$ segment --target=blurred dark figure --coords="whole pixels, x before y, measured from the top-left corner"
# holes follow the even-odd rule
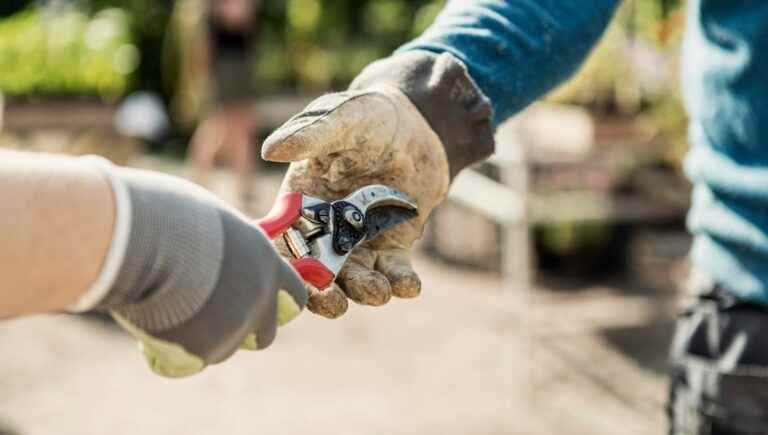
[[[252,81],[252,61],[251,50],[258,33],[260,0],[209,0],[206,20],[207,34],[195,50],[209,77],[212,96],[208,111],[192,137],[188,157],[192,177],[199,183],[205,185],[220,152],[237,173],[237,206],[247,212],[254,201],[252,175],[254,167],[254,147],[251,141],[256,122],[248,106],[253,96]]]

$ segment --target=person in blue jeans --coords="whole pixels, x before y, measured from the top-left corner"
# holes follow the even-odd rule
[[[336,198],[365,182],[393,183],[418,199],[422,212],[420,218],[391,231],[388,236],[357,251],[331,291],[310,293],[309,309],[332,318],[344,313],[347,297],[361,304],[382,305],[392,296],[414,297],[422,287],[407,254],[432,207],[443,199],[452,178],[464,168],[489,156],[494,150],[493,129],[572,75],[599,39],[621,1],[617,0],[450,0],[429,30],[388,57],[369,65],[344,92],[323,96],[268,137],[261,154],[268,160],[293,161],[284,186]],[[671,434],[768,434],[768,57],[761,55],[768,52],[768,2],[761,0],[688,0],[687,31],[683,46],[682,83],[690,124],[690,149],[684,167],[694,187],[688,225],[694,239],[691,255],[697,291],[696,301],[681,315],[673,342],[671,394],[668,408]]]

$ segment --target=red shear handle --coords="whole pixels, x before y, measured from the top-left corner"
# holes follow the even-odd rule
[[[270,239],[274,239],[288,229],[300,216],[302,204],[302,194],[298,192],[290,192],[279,196],[269,213],[264,217],[257,221],[257,223]]]
[[[320,290],[326,289],[333,281],[335,277],[333,273],[319,261],[314,258],[306,257],[305,258],[295,259],[290,262],[294,268],[305,281]]]
[[[300,217],[303,195],[298,192],[291,192],[280,195],[277,199],[273,207],[267,215],[261,219],[256,222],[270,239],[274,239],[289,229],[294,222]],[[306,282],[321,290],[327,288],[333,281],[335,277],[333,273],[319,261],[314,258],[308,257],[291,260],[292,265],[302,278]]]

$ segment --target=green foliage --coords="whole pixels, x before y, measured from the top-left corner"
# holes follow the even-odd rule
[[[134,88],[149,89],[164,93],[173,88],[174,77],[163,74],[163,55],[172,3],[153,0],[70,0],[64,10],[50,11],[46,1],[18,0],[3,0],[0,12],[0,65],[4,74],[0,79],[0,90],[13,95],[61,95],[84,94],[113,98]],[[344,87],[366,64],[390,53],[401,44],[422,32],[432,21],[442,6],[442,0],[263,0],[261,32],[254,56],[256,88],[266,93],[290,90],[318,91],[333,87]],[[119,17],[119,31],[114,40],[93,51],[85,42],[86,34],[93,21],[105,16]],[[62,25],[72,33],[66,45],[56,35]],[[129,64],[134,66],[130,72],[123,68]]]
[[[679,48],[684,23],[682,5],[679,0],[634,0],[623,4],[605,35],[578,74],[550,97],[557,101],[586,105],[599,110],[632,114],[652,108],[658,104],[664,104],[666,98],[676,98],[678,72],[677,68]]]
[[[569,255],[581,250],[598,250],[604,247],[610,239],[612,231],[611,226],[603,222],[573,222],[571,223],[565,223],[546,225],[541,228],[541,241],[546,248],[558,255]]]
[[[163,64],[164,45],[168,40],[167,30],[173,2],[152,0],[67,0],[68,8],[50,13],[47,0],[1,0],[0,5],[0,65],[3,72],[0,82],[0,90],[13,94],[94,94],[111,98],[135,88],[155,90],[164,93],[176,88],[173,75],[179,72]],[[262,0],[261,36],[255,49],[255,86],[263,93],[298,90],[315,92],[333,88],[343,88],[367,63],[389,54],[401,44],[423,32],[443,7],[444,0]],[[674,16],[682,0],[633,0],[626,3],[606,41],[597,52],[595,59],[577,84],[561,95],[561,99],[582,103],[598,101],[639,101],[635,95],[626,92],[628,66],[617,40],[632,35],[659,47],[677,26]],[[94,51],[85,44],[85,33],[105,9],[107,16],[120,17],[120,30],[113,41]],[[57,37],[54,28],[62,26],[79,35],[69,39]],[[132,73],[118,67],[132,65],[138,59]],[[123,44],[134,47],[117,50]]]
[[[0,91],[12,95],[26,95],[93,94],[108,99],[121,95],[129,85],[132,73],[136,70],[139,60],[139,51],[132,42],[128,28],[128,18],[122,10],[113,8],[102,10],[91,17],[73,7],[54,12],[38,9],[32,9],[19,12],[0,22]]]
[[[343,87],[367,64],[390,53],[400,45],[425,29],[438,13],[444,0],[288,0],[283,2],[271,1],[264,2],[261,38],[254,61],[256,74],[255,81],[257,88],[266,93],[289,89],[312,91]]]
[[[687,120],[679,89],[679,56],[684,26],[684,0],[635,0],[624,3],[610,27],[579,73],[548,97],[554,101],[586,106],[599,113],[633,115],[638,129],[645,136],[667,145],[663,153],[658,153],[654,156],[678,169],[682,164],[682,158],[687,148]]]
[[[133,42],[140,49],[141,59],[133,76],[132,88],[155,91],[160,93],[164,92],[162,59],[167,30],[167,25],[170,18],[172,2],[160,0],[71,0],[88,15],[93,15],[106,8],[116,8],[122,10],[128,19],[128,31]]]

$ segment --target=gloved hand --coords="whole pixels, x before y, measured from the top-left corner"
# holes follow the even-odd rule
[[[117,215],[113,240],[100,281],[110,281],[96,302],[92,291],[85,295],[76,311],[93,308],[110,311],[118,323],[138,339],[150,367],[159,374],[171,377],[187,376],[201,371],[205,366],[223,361],[239,348],[262,349],[270,345],[275,337],[277,326],[294,318],[306,304],[307,294],[303,282],[293,270],[277,253],[267,238],[252,222],[205,190],[181,179],[148,171],[120,168],[102,161],[96,163],[110,180],[115,196]]]
[[[420,237],[431,210],[445,198],[452,177],[463,167],[488,155],[493,146],[490,124],[491,106],[472,81],[463,65],[449,54],[439,56],[425,52],[410,52],[377,62],[368,67],[352,84],[349,91],[326,95],[316,100],[268,137],[261,153],[266,160],[291,163],[282,190],[297,191],[328,200],[338,199],[363,186],[376,183],[397,188],[417,200],[420,216],[385,232],[353,251],[334,285],[325,291],[310,290],[308,309],[331,319],[342,315],[347,309],[347,298],[364,305],[383,305],[394,295],[406,299],[420,294],[421,282],[411,265],[409,253],[411,245]]]

